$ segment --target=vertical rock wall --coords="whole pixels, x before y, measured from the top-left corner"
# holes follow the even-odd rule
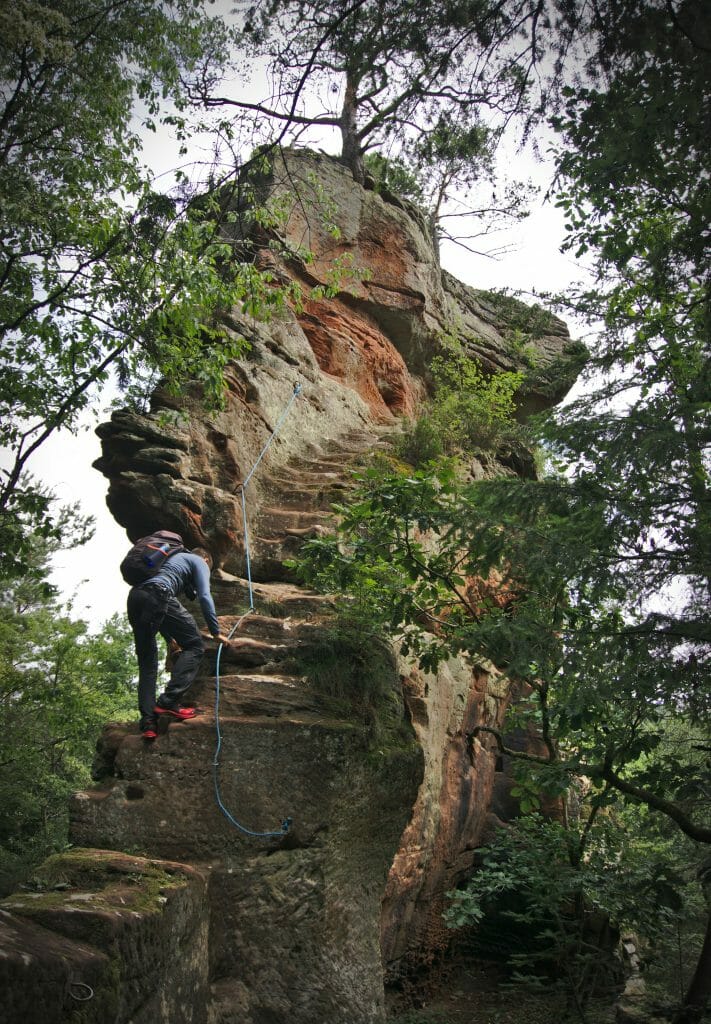
[[[425,673],[407,664],[402,665],[403,691],[415,733],[425,760],[425,769],[411,818],[403,834],[390,871],[384,896],[382,922],[382,951],[388,979],[393,984],[431,964],[434,958],[446,948],[451,937],[442,919],[446,893],[471,870],[475,851],[490,828],[492,798],[500,761],[476,739],[470,740],[475,724],[501,728],[510,694],[508,683],[492,665],[473,665],[457,657],[441,665],[436,674]]]
[[[101,738],[95,789],[74,797],[71,840],[105,869],[90,882],[74,867],[57,890],[51,872],[41,882],[52,911],[28,898],[6,900],[0,915],[0,948],[8,963],[28,965],[9,1019],[194,1022],[204,1024],[374,1024],[384,1018],[383,982],[428,961],[446,941],[440,918],[444,894],[467,871],[487,826],[497,767],[491,752],[466,739],[474,724],[501,724],[509,692],[494,668],[452,659],[434,678],[394,659],[388,715],[376,726],[357,709],[318,695],[306,684],[299,653],[318,648],[332,603],[293,584],[283,564],[304,539],[328,527],[332,501],[348,493],[350,466],[371,460],[400,416],[413,414],[426,389],[427,367],[443,331],[453,332],[488,371],[518,368],[523,358],[489,299],[442,273],[424,220],[415,208],[392,204],[354,184],[346,170],[331,159],[306,152],[277,157],[264,192],[292,204],[280,240],[295,252],[306,244],[315,254],[313,263],[280,259],[262,234],[251,238],[256,264],[308,287],[331,282],[334,267],[350,267],[334,299],[314,298],[301,310],[262,325],[233,312],[224,325],[250,339],[249,355],[229,368],[226,409],[209,417],[189,392],[178,401],[158,392],[150,415],[119,412],[100,428],[109,507],[132,539],[162,526],[212,550],[216,563],[213,592],[224,633],[248,607],[240,487],[299,384],[289,418],[247,490],[256,612],[245,619],[222,663],[219,686],[222,745],[217,769],[215,652],[210,650],[192,694],[204,713],[187,723],[164,724],[153,746],[142,743],[134,723],[110,724]],[[537,342],[536,370],[524,388],[528,405],[537,409],[563,396],[575,376],[575,352],[563,324],[552,319]],[[115,874],[184,879],[176,886],[145,881],[155,899],[116,907]],[[29,1013],[28,986],[37,975],[62,992],[65,1017]],[[254,831],[274,830],[278,835],[263,840],[243,834],[217,805],[215,773],[224,809]],[[339,228],[337,237],[324,226],[323,195]],[[99,929],[74,927],[92,915],[113,923]],[[158,957],[147,936],[163,935]],[[130,863],[103,851],[131,851]],[[286,816],[294,818],[288,836],[279,831]]]

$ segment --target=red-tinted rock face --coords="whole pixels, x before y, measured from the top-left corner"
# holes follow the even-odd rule
[[[298,654],[317,641],[329,601],[295,586],[283,564],[304,540],[328,528],[332,501],[347,498],[351,465],[369,463],[399,416],[412,416],[425,392],[426,370],[443,331],[459,331],[461,343],[489,371],[520,368],[522,358],[486,298],[441,273],[424,217],[356,186],[342,165],[314,154],[288,154],[275,162],[271,194],[294,199],[281,235],[293,251],[306,244],[315,254],[310,264],[284,263],[265,247],[257,260],[277,278],[332,286],[335,268],[340,280],[335,298],[313,298],[299,311],[260,325],[235,313],[228,324],[251,339],[250,355],[230,368],[225,410],[208,417],[189,393],[178,403],[157,393],[152,415],[118,412],[99,429],[104,453],[96,465],[109,480],[108,506],[132,539],[160,527],[180,531],[189,545],[204,544],[215,555],[214,594],[224,633],[248,607],[240,488],[288,406],[289,414],[246,490],[256,613],[245,620],[221,666],[219,718],[223,741],[218,780],[228,811],[257,831],[277,828],[286,815],[295,819],[288,835],[262,842],[241,834],[218,807],[215,789],[216,680],[213,651],[191,695],[205,711],[191,723],[162,725],[156,744],[146,747],[133,725],[112,725],[101,740],[97,789],[76,796],[72,806],[72,839],[83,846],[139,850],[148,857],[193,864],[208,879],[201,928],[207,929],[206,960],[196,986],[203,1004],[190,1019],[218,1024],[288,1021],[292,1024],[374,1024],[384,1017],[383,981],[428,961],[447,941],[440,917],[445,893],[467,872],[491,818],[492,793],[501,789],[494,754],[469,736],[475,724],[500,725],[509,694],[496,669],[453,658],[432,678],[402,660],[392,678],[402,718],[376,739],[363,717],[317,694],[306,684]],[[567,333],[558,320],[540,340],[535,379],[527,387],[532,408],[560,397],[574,376],[566,359]],[[71,952],[100,975],[104,949]],[[320,194],[329,199],[329,217],[323,217]]]
[[[393,414],[410,416],[414,414],[421,390],[409,372],[401,355],[371,317],[357,312],[338,300],[308,302],[298,320],[307,338],[322,371],[348,385],[367,403],[374,422],[388,422]]]
[[[489,823],[491,800],[500,766],[492,751],[471,736],[474,725],[501,727],[509,696],[508,684],[492,666],[475,666],[458,657],[442,665],[434,676],[410,667],[403,679],[403,688],[413,727],[425,756],[425,771],[411,819],[403,835],[388,878],[383,907],[382,948],[389,979],[393,980],[431,962],[448,944],[451,937],[442,920],[446,894],[471,870],[476,850]]]

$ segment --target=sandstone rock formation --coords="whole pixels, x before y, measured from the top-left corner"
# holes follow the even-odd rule
[[[228,370],[229,395],[223,412],[205,416],[194,393],[177,400],[157,391],[150,415],[119,411],[99,429],[104,453],[96,465],[109,480],[108,505],[131,539],[163,526],[211,549],[216,561],[214,593],[223,631],[229,631],[249,605],[240,488],[299,383],[301,393],[246,491],[255,610],[240,625],[232,650],[222,653],[217,709],[214,649],[205,660],[204,672],[191,695],[205,712],[189,723],[165,725],[153,747],[141,742],[135,724],[109,724],[100,742],[96,789],[76,795],[72,809],[72,843],[95,852],[67,855],[67,889],[51,890],[53,899],[10,898],[2,910],[3,950],[65,993],[57,1005],[71,1005],[86,984],[93,993],[75,1018],[42,1008],[42,1020],[208,1022],[212,1024],[374,1024],[384,1018],[384,978],[394,982],[433,957],[447,942],[440,918],[445,893],[466,873],[492,819],[492,795],[502,776],[492,751],[466,740],[474,724],[500,725],[510,693],[495,667],[452,658],[433,678],[401,659],[393,659],[387,714],[376,723],[357,707],[320,694],[305,682],[302,654],[321,644],[332,601],[296,586],[283,564],[307,537],[327,528],[332,501],[348,492],[350,465],[368,463],[402,415],[412,415],[426,392],[429,362],[443,332],[454,333],[486,370],[527,368],[521,414],[560,399],[575,378],[579,353],[562,323],[550,317],[525,350],[515,324],[523,309],[467,287],[441,271],[426,221],[417,210],[358,187],[339,163],[318,154],[288,152],[276,158],[264,190],[291,210],[280,239],[295,253],[307,245],[314,262],[278,257],[263,231],[251,235],[258,266],[308,287],[332,282],[333,266],[351,266],[334,297],[313,297],[300,312],[286,312],[264,325],[232,312],[224,326],[250,339],[250,353]],[[142,880],[152,872],[171,879],[151,902],[118,904],[126,887],[115,880],[129,871]],[[289,833],[262,840],[242,834],[216,805],[215,775],[224,808],[255,831],[276,830],[287,815],[294,819]],[[23,994],[15,1004],[16,1019],[35,1020]],[[89,882],[78,868],[95,857],[98,871]],[[217,710],[223,735],[218,766],[215,755]],[[324,227],[323,196],[338,233]],[[145,989],[147,975],[157,982],[153,994]]]

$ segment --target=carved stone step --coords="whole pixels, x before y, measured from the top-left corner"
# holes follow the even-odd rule
[[[253,592],[255,605],[258,612],[276,617],[310,620],[323,615],[333,608],[333,599],[326,595],[300,587],[292,583],[279,581],[280,582],[253,582]],[[242,607],[247,611],[249,594],[247,580],[223,572],[213,578],[212,592],[215,597],[217,607]],[[223,625],[227,624],[230,629],[241,615],[219,617]]]
[[[259,529],[263,531],[268,523],[270,529],[297,536],[303,536],[305,531],[317,529],[323,531],[327,529],[329,524],[333,522],[333,514],[328,511],[288,509],[266,506],[260,510],[255,522]]]
[[[304,714],[321,718],[324,714],[323,702],[307,689],[302,679],[291,675],[236,675],[221,676],[220,683],[219,716],[221,723],[229,720],[253,718],[259,719],[287,717],[291,720],[303,719]],[[195,698],[207,716],[214,719],[215,699],[215,682],[206,680],[195,684]]]
[[[278,645],[285,644],[299,644],[305,639],[312,641],[314,635],[319,630],[318,626],[308,621],[292,617],[285,618],[273,617],[255,612],[244,618],[236,635],[240,636],[254,637],[268,641]]]
[[[348,482],[334,480],[322,485],[315,485],[310,488],[292,487],[270,492],[270,502],[272,506],[277,499],[280,510],[287,510],[328,512],[334,501],[336,501],[352,487]],[[265,514],[263,510],[258,514],[260,518]]]
[[[315,468],[312,463],[306,468],[301,469],[293,466],[286,466],[265,476],[263,480],[265,487],[292,487],[296,485],[305,489],[322,486],[331,481],[340,481],[343,473],[343,463],[335,460],[332,465],[321,468]]]
[[[320,522],[326,524],[332,519],[332,514],[327,511],[312,509],[307,510],[289,509],[279,506],[264,504],[257,513],[256,519],[260,520],[264,517],[282,520],[285,529],[302,526],[309,522]]]
[[[296,639],[290,644],[277,644],[272,641],[267,641],[245,636],[237,635],[231,638],[230,644],[224,647],[221,658],[223,665],[236,665],[252,667],[259,666],[285,659],[299,643]]]

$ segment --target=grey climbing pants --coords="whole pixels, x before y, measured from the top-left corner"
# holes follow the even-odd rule
[[[156,688],[158,669],[158,653],[156,637],[159,632],[167,641],[175,640],[181,649],[173,663],[170,680],[165,690],[161,703],[167,707],[176,707],[195,679],[204,651],[204,642],[193,616],[166,590],[149,584],[131,588],[128,596],[127,613],[133,632],[139,671],[138,701],[142,727],[155,717]]]

